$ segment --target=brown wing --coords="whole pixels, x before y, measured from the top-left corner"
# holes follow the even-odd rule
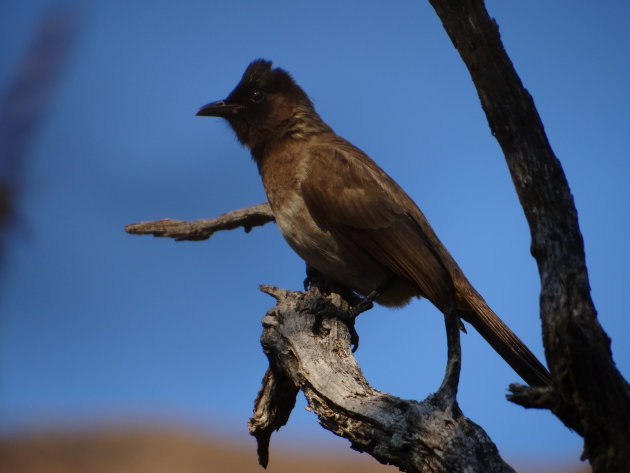
[[[319,146],[312,149],[306,176],[302,183],[303,196],[309,210],[318,225],[352,241],[373,258],[397,276],[416,284],[424,296],[440,309],[445,310],[453,306],[454,292],[452,279],[441,258],[435,251],[434,235],[427,235],[413,215],[419,211],[413,202],[399,186],[367,156],[359,150],[344,142],[330,146]]]
[[[472,324],[489,343],[528,384],[543,386],[549,384],[549,374],[545,368],[515,334],[501,321],[467,280],[444,246],[440,242],[422,213],[404,191],[367,156],[346,142],[341,142],[332,147],[318,147],[314,149],[302,188],[306,204],[317,224],[352,241],[395,275],[415,284],[426,298],[443,312],[456,308],[460,316]]]

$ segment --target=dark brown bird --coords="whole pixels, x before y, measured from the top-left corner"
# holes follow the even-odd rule
[[[260,59],[251,63],[237,86],[225,100],[206,104],[196,115],[223,117],[229,122],[240,142],[249,148],[260,172],[268,199],[281,232],[291,247],[311,266],[332,280],[360,294],[375,296],[378,303],[387,306],[404,306],[414,297],[425,297],[445,314],[454,312],[472,325],[527,383],[540,386],[549,384],[549,375],[546,369],[512,331],[501,321],[467,279],[453,258],[437,237],[424,215],[402,188],[363,152],[338,135],[319,117],[310,99],[286,71],[273,67],[271,62]]]

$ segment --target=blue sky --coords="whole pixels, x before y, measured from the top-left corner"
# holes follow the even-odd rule
[[[298,289],[303,278],[303,263],[292,253],[273,224],[253,231],[220,233],[207,242],[184,242],[125,235],[126,223],[169,217],[185,219],[205,218],[266,200],[254,164],[222,121],[193,116],[199,106],[228,94],[250,60],[261,56],[290,71],[312,98],[321,116],[339,133],[367,152],[411,194],[469,277],[499,315],[542,357],[538,311],[539,279],[529,251],[529,232],[499,148],[490,134],[470,77],[427,1],[218,2],[194,1],[162,4],[146,1],[82,1],[83,24],[75,46],[27,156],[18,208],[19,218],[11,237],[0,289],[0,421],[5,432],[41,424],[158,418],[190,423],[250,442],[245,427],[266,363],[259,344],[260,320],[273,301],[256,288],[263,283]],[[506,49],[537,105],[550,140],[572,187],[585,241],[593,297],[621,373],[630,377],[630,325],[626,307],[630,200],[628,170],[630,86],[630,4],[621,0],[600,3],[490,1],[486,5],[500,26]],[[526,411],[505,401],[506,385],[519,379],[472,329],[464,338],[460,402],[465,414],[484,427],[507,458],[577,458],[582,442],[548,412]],[[356,355],[373,386],[405,398],[422,399],[440,385],[446,352],[441,315],[423,300],[400,310],[374,309],[360,318],[361,347]],[[0,6],[0,90],[5,91],[44,11],[55,1],[4,1]],[[288,426],[276,436],[278,442],[317,442],[344,450],[348,444],[320,428],[301,400]]]

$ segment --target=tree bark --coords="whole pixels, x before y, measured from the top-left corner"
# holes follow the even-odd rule
[[[549,143],[532,98],[524,87],[502,45],[497,24],[489,16],[482,0],[430,0],[454,45],[459,52],[471,75],[490,126],[504,153],[518,195],[530,228],[532,240],[531,251],[538,265],[541,282],[540,304],[545,352],[553,380],[552,393],[543,393],[516,387],[512,399],[526,406],[550,408],[560,419],[584,436],[584,457],[589,458],[594,472],[627,472],[630,462],[630,387],[615,367],[610,348],[610,340],[598,322],[595,308],[591,299],[582,238],[579,228],[576,208],[562,168]]]
[[[459,340],[459,319],[455,316],[447,317],[448,361],[444,380],[438,391],[421,402],[405,400],[372,388],[365,379],[351,351],[348,329],[336,312],[342,313],[350,307],[339,295],[332,293],[325,298],[316,286],[307,292],[293,292],[265,286],[262,290],[276,298],[278,304],[268,312],[263,320],[264,331],[261,340],[270,365],[265,375],[250,424],[250,432],[257,438],[259,461],[266,468],[270,434],[286,423],[299,390],[303,392],[310,407],[323,427],[349,440],[353,449],[368,453],[384,464],[392,464],[407,472],[438,473],[468,472],[491,473],[514,473],[513,469],[501,459],[495,446],[482,428],[462,415],[456,400],[461,360]]]

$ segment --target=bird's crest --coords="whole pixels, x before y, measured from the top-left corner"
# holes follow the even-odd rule
[[[242,83],[253,83],[258,84],[264,82],[267,77],[271,74],[272,70],[272,62],[261,58],[255,60],[251,62],[243,74]]]
[[[245,71],[239,85],[248,88],[254,87],[264,89],[268,91],[300,91],[302,95],[303,93],[297,85],[289,73],[282,68],[272,68],[273,62],[261,58],[251,62]]]

